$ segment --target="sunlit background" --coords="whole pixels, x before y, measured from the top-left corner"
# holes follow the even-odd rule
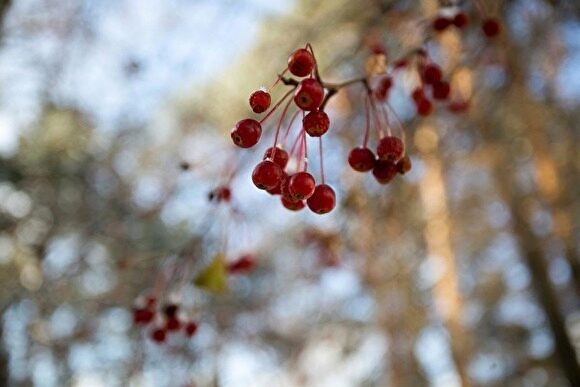
[[[371,53],[368,42],[382,41],[391,61],[421,44],[429,21],[436,15],[439,1],[369,0],[16,0],[0,2],[1,31],[0,62],[0,386],[329,386],[578,386],[580,369],[575,358],[580,338],[580,5],[576,1],[522,0],[480,1],[480,7],[503,20],[504,33],[493,43],[479,32],[480,13],[474,1],[462,2],[474,21],[466,32],[449,31],[431,38],[426,48],[440,61],[455,90],[472,102],[468,113],[452,114],[442,106],[429,118],[416,117],[405,78],[397,85],[390,102],[404,123],[413,170],[385,187],[350,169],[346,161],[348,150],[359,143],[366,122],[361,88],[339,92],[328,105],[332,131],[325,137],[326,180],[337,191],[337,209],[326,216],[290,212],[251,184],[250,173],[274,138],[273,128],[266,125],[263,140],[255,149],[243,150],[232,146],[228,131],[237,120],[252,116],[246,98],[257,88],[271,85],[294,49],[313,43],[324,79],[339,81],[361,76]],[[148,330],[133,325],[132,306],[171,269],[184,276],[166,285],[165,297],[179,300],[200,325],[192,339],[175,334],[162,345],[151,342]],[[217,295],[195,286],[182,251],[188,251],[197,266],[206,264],[219,252],[228,260],[250,253],[258,260],[254,272],[228,279],[229,292]],[[208,202],[209,191],[230,182],[234,201],[228,206]],[[312,171],[318,177],[318,153],[311,155]]]

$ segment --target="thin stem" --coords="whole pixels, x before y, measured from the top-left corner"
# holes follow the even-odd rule
[[[285,117],[289,107],[292,101],[292,99],[290,99],[286,104],[282,112],[275,135],[274,140],[272,155],[271,154],[272,161],[275,157],[275,155],[277,148],[277,143],[279,134],[282,124],[283,121]]]
[[[289,158],[292,158],[297,148],[298,143],[301,138],[302,138],[302,134],[301,131],[299,131],[289,152]]]
[[[323,153],[322,136],[320,136],[319,139],[319,150],[320,164],[320,168],[321,178],[322,184],[325,184],[324,164],[323,161]]]
[[[303,152],[304,152],[302,160],[303,160],[303,171],[307,171],[308,163],[308,156],[307,145],[306,132],[303,126],[302,128],[302,138]],[[303,111],[303,117],[305,113]]]
[[[270,90],[271,90],[281,82],[282,78],[284,75],[288,70],[288,68],[286,68],[280,73],[278,75],[275,82],[274,82],[270,88]]]
[[[376,105],[372,96],[370,93],[368,98],[369,98],[375,121],[376,125],[377,134],[379,138],[380,139],[384,137],[384,133],[381,126],[382,126],[381,123],[376,106]]]
[[[369,102],[369,98],[368,93],[367,93],[364,100],[365,104],[365,130],[363,143],[363,147],[367,147],[368,142],[370,133],[370,117]]]
[[[294,87],[285,94],[270,110],[259,122],[261,124],[263,124],[273,113],[284,101],[288,96],[294,92],[295,87]]]
[[[406,138],[404,128],[401,119],[391,105],[387,102],[386,101],[386,105],[388,109],[392,112],[393,116],[394,116],[400,131],[401,139],[404,145],[405,145],[406,141]]]
[[[300,110],[297,110],[293,115],[291,118],[290,122],[283,138],[282,143],[281,141],[282,147],[284,146],[286,142],[293,124],[297,116],[300,112]]]
[[[386,110],[384,105],[380,103],[379,104],[379,105],[382,111],[386,126],[388,136],[392,136],[391,126],[390,125],[390,121]]]

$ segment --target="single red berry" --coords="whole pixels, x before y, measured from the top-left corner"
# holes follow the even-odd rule
[[[257,144],[261,136],[262,129],[261,124],[257,121],[253,119],[243,119],[237,123],[235,127],[231,130],[231,137],[234,143],[238,146],[244,148],[249,148]]]
[[[384,136],[379,142],[377,149],[377,155],[380,160],[387,160],[395,162],[403,157],[404,149],[404,145],[401,139],[397,137],[393,136]]]
[[[356,171],[361,172],[367,172],[373,169],[376,158],[374,154],[369,148],[363,147],[358,147],[351,150],[348,157],[348,162],[351,167]]]
[[[400,69],[408,66],[409,62],[407,59],[403,58],[395,61],[393,64],[394,69]]]
[[[488,38],[492,38],[497,36],[500,34],[501,30],[501,25],[498,19],[491,17],[484,19],[482,23],[482,28],[483,32]]]
[[[191,337],[196,333],[198,329],[198,324],[195,322],[191,321],[187,323],[184,328],[186,336]]]
[[[154,329],[151,334],[151,339],[157,343],[163,343],[166,339],[166,332],[165,330],[161,328],[156,328],[158,329]]]
[[[295,92],[294,96],[294,100],[297,106],[303,110],[308,111],[312,111],[318,109],[321,105],[323,101],[324,97],[324,89],[320,83],[315,79],[309,78],[301,81]]]
[[[440,81],[441,81],[443,75],[441,70],[440,67],[434,64],[427,64],[424,68],[422,74],[423,81],[427,84],[433,85],[434,84]]]
[[[396,163],[396,167],[398,172],[402,175],[406,173],[411,170],[412,166],[411,160],[407,155],[400,160]]]
[[[264,155],[263,160],[269,159],[273,161],[283,169],[285,168],[289,160],[289,156],[287,152],[283,149],[277,146],[278,147],[271,147],[267,149]]]
[[[253,255],[249,254],[245,254],[240,257],[235,261],[231,262],[227,265],[227,271],[231,274],[235,274],[246,273],[250,271],[254,268],[256,263]]]
[[[417,109],[417,113],[422,116],[427,116],[432,113],[433,109],[433,106],[430,100],[429,100],[425,98],[416,103]]]
[[[381,184],[386,184],[390,182],[396,175],[398,171],[396,166],[394,162],[387,160],[377,160],[373,169],[373,175],[377,181]]]
[[[317,111],[312,111],[305,116],[303,120],[303,126],[306,133],[313,137],[319,137],[323,135],[328,131],[330,123],[329,117],[324,111],[316,110]]]
[[[304,201],[300,200],[296,201],[290,200],[283,196],[281,198],[282,205],[287,209],[293,211],[297,211],[302,210],[305,206]]]
[[[282,193],[281,189],[282,185],[283,182],[286,177],[286,175],[284,174],[277,185],[274,188],[266,190],[269,194],[274,195],[281,195]]]
[[[468,24],[469,23],[469,19],[468,15],[464,12],[458,12],[454,17],[452,21],[453,25],[454,25],[458,28],[461,29],[465,28]]]
[[[229,187],[225,186],[220,186],[213,190],[208,194],[208,197],[210,201],[216,200],[218,203],[223,201],[224,202],[229,202],[231,199],[231,191]]]
[[[442,16],[438,16],[433,20],[432,24],[432,28],[436,31],[443,31],[447,29],[451,24],[452,20],[446,17]]]
[[[454,101],[451,101],[448,106],[447,108],[450,112],[458,114],[458,113],[462,113],[468,110],[469,110],[470,104],[469,100],[458,100]]]
[[[336,198],[334,190],[330,186],[326,184],[322,184],[317,186],[316,187],[314,193],[307,200],[307,204],[310,210],[318,214],[325,214],[333,210],[335,206],[336,202]]]
[[[175,317],[179,309],[179,306],[175,304],[168,304],[164,306],[163,311],[164,315],[169,318],[171,317]]]
[[[311,52],[306,49],[302,48],[297,50],[291,54],[288,60],[288,68],[291,73],[296,76],[301,77],[306,76],[312,72],[315,66],[315,59]]]
[[[418,103],[426,98],[424,90],[422,87],[416,87],[418,88],[414,89],[411,95],[412,98],[415,103],[418,104]]]
[[[155,296],[151,295],[149,296],[147,296],[145,302],[146,308],[152,309],[153,308],[154,308],[157,302],[157,300]]]
[[[288,190],[291,196],[296,200],[304,200],[309,198],[314,192],[316,186],[314,177],[310,173],[303,171],[304,172],[299,172],[290,177],[288,184]]]
[[[448,82],[444,81],[439,81],[441,82],[438,82],[433,85],[432,94],[434,99],[439,100],[445,100],[449,97],[450,91],[450,86]]]
[[[283,172],[279,165],[274,162],[270,160],[264,160],[257,165],[253,171],[252,176],[252,180],[256,187],[263,190],[273,189],[279,184],[281,179],[283,175]]]
[[[146,325],[150,323],[154,318],[155,313],[151,309],[147,308],[138,308],[133,310],[133,319],[135,324],[138,325]]]
[[[384,76],[379,82],[375,91],[375,95],[380,101],[384,101],[388,96],[390,90],[393,84],[392,78],[389,76]]]
[[[253,92],[250,96],[249,101],[250,106],[255,113],[262,113],[268,109],[271,103],[271,96],[267,91],[263,90],[258,90]]]
[[[176,317],[175,316],[167,319],[165,325],[165,329],[168,331],[176,331],[180,329],[181,328],[181,324],[180,320]]]

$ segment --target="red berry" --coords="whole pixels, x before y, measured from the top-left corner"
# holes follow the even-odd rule
[[[448,98],[450,93],[450,86],[448,82],[444,81],[441,81],[434,84],[433,83],[433,87],[432,94],[434,99],[439,100],[444,100]]]
[[[210,201],[216,200],[218,203],[223,201],[228,203],[231,199],[231,191],[229,187],[225,186],[220,186],[222,187],[218,187],[209,193],[208,197]]]
[[[195,322],[191,321],[187,323],[184,328],[186,336],[191,337],[196,333],[198,329],[198,324]]]
[[[330,123],[328,115],[323,111],[315,110],[317,111],[312,111],[305,116],[303,120],[303,126],[306,133],[313,137],[320,137],[328,131]]]
[[[289,160],[289,156],[287,152],[283,149],[279,147],[273,148],[275,147],[271,147],[266,150],[264,155],[263,160],[269,159],[273,161],[283,169],[285,168]],[[274,151],[275,148],[275,153]]]
[[[249,148],[257,144],[261,136],[262,129],[261,124],[257,121],[253,119],[243,119],[237,123],[235,127],[231,130],[231,137],[234,143],[238,146],[244,148]]]
[[[233,274],[245,273],[251,271],[255,266],[255,260],[252,254],[245,254],[236,260],[228,264],[227,269],[228,273]]]
[[[249,103],[254,113],[262,113],[268,109],[271,103],[271,96],[267,91],[263,90],[258,90],[253,92],[250,96]]]
[[[468,110],[470,106],[470,104],[469,100],[457,100],[455,101],[451,101],[447,108],[450,112],[455,113],[462,113]]]
[[[315,66],[315,59],[311,52],[306,49],[301,48],[297,50],[291,54],[288,60],[288,68],[291,73],[296,76],[301,77],[306,76],[312,72]]]
[[[175,304],[166,304],[168,305],[164,306],[163,311],[164,315],[169,318],[174,317],[175,317],[179,309],[179,306]]]
[[[155,314],[151,309],[147,308],[139,308],[133,310],[133,319],[135,324],[138,325],[145,325],[149,323],[153,320]]]
[[[432,26],[435,31],[442,31],[446,29],[450,26],[452,22],[449,18],[441,16],[437,16],[433,21]]]
[[[294,96],[294,100],[297,106],[303,110],[308,111],[312,111],[318,109],[321,105],[323,101],[324,97],[324,90],[321,84],[316,80],[312,78],[308,78],[301,81],[295,92]]]
[[[284,207],[289,210],[293,211],[297,211],[302,210],[305,206],[304,201],[300,200],[296,201],[290,200],[283,196],[282,195],[281,200],[281,201]]]
[[[398,69],[406,67],[409,63],[407,59],[404,58],[396,60],[393,64],[394,69]]]
[[[496,18],[490,17],[483,20],[482,27],[483,32],[488,38],[492,38],[495,37],[500,34],[501,30],[501,26],[500,22]]]
[[[155,296],[154,296],[151,295],[146,298],[145,303],[146,307],[152,309],[150,308],[154,308],[157,302],[157,300]]]
[[[151,339],[157,343],[161,343],[165,341],[166,337],[166,332],[165,330],[161,328],[156,328],[158,329],[153,330],[151,334]]]
[[[252,180],[256,187],[263,190],[273,189],[279,184],[281,179],[283,175],[283,172],[279,165],[274,162],[270,160],[264,160],[257,165],[253,171],[252,176]]]
[[[461,29],[465,28],[468,24],[469,23],[469,19],[468,15],[464,12],[458,12],[454,17],[452,22],[457,28]]]
[[[298,201],[292,197],[292,195],[289,190],[289,183],[291,176],[289,176],[285,174],[281,179],[280,184],[280,192],[281,194],[286,200],[291,201]]]
[[[433,64],[429,64],[424,67],[422,74],[423,81],[427,84],[433,85],[434,84],[442,80],[442,75],[443,75],[441,70],[438,65]]]
[[[348,157],[348,162],[351,167],[356,171],[361,172],[367,172],[373,169],[376,158],[374,154],[369,148],[363,147],[359,147],[351,150]]]
[[[411,160],[407,155],[400,160],[396,163],[396,167],[398,172],[402,175],[406,173],[411,170],[412,166]]]
[[[316,186],[315,190],[311,197],[307,199],[307,204],[310,209],[314,212],[318,214],[325,214],[333,210],[335,206],[336,200],[335,192],[330,186],[325,184],[320,185]]]
[[[168,331],[176,331],[180,329],[181,328],[181,324],[180,320],[176,317],[171,317],[166,320],[165,329]]]
[[[417,113],[422,116],[427,116],[432,113],[433,109],[433,107],[432,102],[425,98],[421,100],[416,103],[417,109]]]
[[[412,98],[416,104],[426,98],[424,91],[422,87],[416,87],[418,88],[414,89],[411,95]]]
[[[274,195],[281,195],[282,193],[281,188],[283,180],[284,182],[285,176],[283,176],[280,180],[279,184],[277,184],[274,188],[266,190],[269,194]]]
[[[304,172],[299,172],[290,177],[288,184],[288,190],[291,196],[296,200],[304,200],[309,198],[314,192],[316,186],[314,177],[310,173],[302,171]]]
[[[377,155],[380,160],[388,160],[394,162],[398,161],[403,157],[404,149],[404,145],[401,139],[397,137],[391,136],[386,136],[381,139],[377,147]]]
[[[386,184],[390,182],[394,178],[397,173],[397,169],[396,165],[392,161],[386,160],[377,160],[373,169],[373,175],[377,181],[381,184]]]
[[[378,85],[375,91],[375,95],[379,100],[383,101],[388,98],[388,94],[393,84],[392,79],[390,76],[385,76],[380,80]]]

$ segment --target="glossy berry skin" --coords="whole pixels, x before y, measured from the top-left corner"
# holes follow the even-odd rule
[[[348,157],[348,162],[352,169],[359,172],[367,172],[373,169],[376,158],[373,152],[369,148],[363,147],[358,147],[351,150]]]
[[[296,201],[290,200],[283,196],[281,198],[281,202],[284,207],[289,210],[293,211],[297,211],[302,210],[305,206],[304,201],[300,200]]]
[[[134,323],[137,325],[144,325],[148,324],[153,321],[155,314],[152,309],[146,308],[139,308],[133,310],[133,315]]]
[[[156,328],[158,329],[154,329],[151,333],[151,339],[157,343],[163,343],[166,339],[166,332],[165,330],[161,328]]]
[[[257,144],[261,136],[262,131],[261,124],[257,121],[253,119],[243,119],[237,123],[235,127],[231,130],[231,137],[234,143],[238,146],[242,148],[249,148]]]
[[[393,162],[400,160],[403,156],[404,150],[404,145],[401,139],[397,137],[393,136],[386,136],[381,139],[377,147],[377,155],[380,160],[387,160]]]
[[[450,86],[448,82],[444,81],[441,81],[434,84],[433,85],[432,94],[434,99],[439,100],[445,100],[449,97],[450,91]]]
[[[392,78],[390,76],[386,76],[381,79],[375,91],[375,96],[381,101],[387,100],[389,92],[393,84]]]
[[[425,98],[416,102],[417,112],[420,116],[427,116],[431,114],[433,110],[433,107],[432,102]]]
[[[249,101],[250,106],[254,113],[262,113],[266,111],[269,107],[271,103],[271,96],[267,91],[263,90],[258,90],[253,92],[250,96]]]
[[[269,147],[265,152],[263,159],[264,160],[268,159],[279,165],[281,169],[285,168],[289,160],[289,156],[287,152],[283,149],[279,147],[273,148],[275,147]],[[274,151],[275,148],[275,153]]]
[[[453,25],[458,28],[460,29],[464,29],[469,23],[469,19],[468,15],[464,12],[458,12],[454,17],[452,21]]]
[[[328,115],[323,111],[315,110],[317,111],[312,111],[305,116],[303,120],[303,126],[306,133],[312,137],[319,137],[325,134],[328,130],[330,125],[330,121]]]
[[[314,177],[310,173],[306,172],[299,172],[290,177],[288,184],[288,190],[291,196],[295,200],[305,200],[309,198],[314,192],[316,186]]]
[[[231,262],[227,265],[227,270],[229,274],[237,274],[246,273],[252,270],[255,266],[255,260],[253,255],[249,254],[245,254],[236,260]]]
[[[381,184],[387,184],[395,177],[397,173],[397,169],[396,165],[392,161],[384,160],[377,160],[373,169],[373,175],[377,181]]]
[[[318,214],[324,214],[328,213],[334,209],[336,202],[336,196],[334,191],[329,185],[325,184],[317,185],[312,196],[307,199],[307,204],[310,210]]]
[[[406,173],[411,170],[412,166],[411,160],[407,155],[400,160],[396,163],[397,172],[402,175]]]
[[[288,70],[294,75],[300,77],[304,77],[310,74],[314,69],[315,65],[315,61],[314,57],[311,52],[306,49],[301,48],[297,50],[291,54],[288,60]]]
[[[307,111],[312,111],[318,109],[321,105],[323,101],[324,97],[324,90],[321,84],[316,80],[312,78],[308,78],[301,81],[295,92],[294,96],[294,100],[297,106],[301,109]]]
[[[495,18],[491,17],[483,20],[482,25],[482,30],[486,37],[491,38],[495,37],[499,35],[501,31],[501,26],[500,21]]]
[[[196,322],[190,321],[185,325],[184,330],[187,337],[191,337],[196,333],[198,329],[198,325]]]
[[[434,84],[441,81],[443,75],[441,70],[438,65],[430,64],[429,64],[424,67],[422,75],[423,81],[427,84],[433,85]]]
[[[433,21],[432,24],[432,28],[436,31],[443,31],[447,29],[452,23],[452,20],[446,17],[441,16],[437,16]]]
[[[257,165],[254,170],[252,174],[252,180],[256,187],[263,190],[267,190],[275,188],[279,184],[281,179],[283,175],[283,172],[279,165],[270,160],[264,160]]]
[[[181,324],[180,320],[177,317],[173,316],[175,317],[171,317],[166,320],[165,329],[168,331],[176,331],[180,329],[181,328]]]

